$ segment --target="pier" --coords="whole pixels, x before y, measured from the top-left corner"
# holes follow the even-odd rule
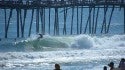
[[[101,28],[100,33],[102,34],[106,34],[110,32],[110,27],[114,12],[114,11],[117,7],[121,13],[120,9],[124,9],[123,20],[124,18],[123,26],[124,32],[122,33],[125,33],[125,1],[123,0],[0,0],[0,10],[4,10],[4,15],[3,13],[4,19],[4,25],[5,23],[4,30],[4,38],[8,38],[10,36],[7,34],[12,32],[9,32],[10,24],[10,23],[13,16],[14,14],[16,18],[16,36],[17,38],[24,37],[30,37],[32,33],[32,28],[35,27],[35,30],[36,34],[41,33],[41,34],[45,34],[60,35],[61,32],[63,35],[86,34],[86,33],[91,34],[95,34],[97,33],[98,21],[100,19],[99,17],[100,9],[103,9],[103,20],[101,24]],[[84,12],[87,7],[88,11],[88,16],[84,17],[83,16]],[[30,18],[30,23],[28,23],[30,25],[26,28],[28,29],[25,28],[27,23],[26,23],[27,20],[25,19]],[[29,9],[31,12],[31,17],[27,16]],[[60,22],[60,18],[63,20],[63,26]],[[70,24],[70,29],[67,28],[67,24]],[[70,17],[71,22],[67,22],[68,19],[69,21],[68,17]],[[83,22],[83,18],[86,18],[86,22]],[[25,32],[27,29],[28,33],[26,36],[25,33],[27,32]],[[107,17],[107,13],[111,13],[108,16],[108,20]],[[62,19],[59,15],[62,14],[63,15]],[[32,22],[35,20],[35,26],[33,26],[34,23]],[[60,28],[61,25],[64,28]],[[71,16],[67,15],[70,13]],[[69,12],[68,10],[70,9],[71,11]],[[16,13],[12,13],[15,11],[16,11]],[[52,20],[54,21],[52,24]],[[76,22],[74,21],[75,19],[76,21]],[[4,27],[2,26],[0,26],[0,27]],[[76,30],[73,29],[75,28]],[[61,12],[60,10],[61,8]],[[110,8],[110,12],[109,10]],[[35,17],[35,19],[33,18]],[[47,11],[49,12],[46,12]],[[35,13],[35,16],[34,15]]]

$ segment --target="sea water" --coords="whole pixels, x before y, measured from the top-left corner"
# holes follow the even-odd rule
[[[16,36],[16,25],[15,18],[16,17],[12,18],[9,30],[9,35],[11,38],[6,39],[2,38],[4,37],[4,17],[2,16],[0,17],[1,18],[0,25],[0,36],[2,39],[0,42],[0,70],[53,70],[54,68],[54,64],[58,63],[59,64],[60,64],[62,70],[102,70],[105,65],[106,67],[108,63],[112,61],[115,63],[115,67],[117,67],[119,63],[121,58],[125,58],[125,35],[120,33],[123,33],[123,22],[122,18],[123,12],[123,8],[120,12],[122,13],[119,13],[118,9],[116,9],[113,16],[112,22],[111,26],[110,33],[106,35],[99,35],[101,26],[101,20],[99,20],[99,25],[97,31],[98,35],[90,35],[86,34],[74,35],[69,35],[63,36],[65,35],[56,36],[50,35],[46,33],[43,37],[42,39],[37,39],[38,35],[34,34],[35,32],[35,28],[33,27],[32,33],[31,37],[19,38],[16,39],[12,38]],[[29,34],[28,33],[29,19],[28,17],[26,23],[27,29],[25,32],[25,35]],[[1,15],[3,14],[3,9],[0,13]],[[60,20],[60,26],[62,22],[64,21]],[[69,23],[69,25],[67,24],[67,29],[70,25]],[[71,22],[67,20],[67,23],[68,23]],[[30,13],[32,12],[28,11],[30,15]],[[100,15],[103,15],[101,12]],[[85,16],[86,16],[85,12],[84,15]],[[35,22],[34,20],[34,24],[35,26]],[[67,17],[70,19],[72,18]],[[69,15],[71,15],[70,12]],[[74,21],[76,21],[75,18]]]
[[[1,51],[0,55],[0,65],[1,70],[7,69],[8,70],[50,70],[54,69],[54,65],[55,63],[59,63],[60,64],[62,69],[65,70],[102,70],[103,66],[107,65],[108,63],[112,61],[114,62],[117,67],[120,60],[120,59],[125,57],[125,35],[121,35],[105,36],[98,37],[98,36],[83,35],[79,35],[77,36],[72,36],[58,37],[44,36],[44,38],[39,40],[38,40],[34,38],[30,38],[26,40],[23,40],[15,42],[9,43],[5,45],[6,42],[2,43],[1,42],[1,46],[0,51]]]

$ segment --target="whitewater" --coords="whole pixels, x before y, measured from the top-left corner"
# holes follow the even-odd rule
[[[33,35],[29,38],[16,40],[16,41],[14,40],[10,42],[10,41],[5,40],[1,42],[0,43],[0,56],[0,70],[53,70],[54,68],[54,64],[57,63],[61,65],[61,69],[64,70],[102,70],[103,68],[103,66],[107,66],[108,63],[112,61],[114,62],[116,67],[117,67],[119,63],[121,58],[125,58],[125,35],[103,35],[99,36],[89,35],[80,34],[82,35],[64,36],[56,36],[44,35],[44,38],[40,39],[37,39],[37,35]]]

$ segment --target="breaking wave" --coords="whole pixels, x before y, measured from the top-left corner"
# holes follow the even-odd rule
[[[37,36],[34,36],[25,40],[19,41],[21,42],[16,42],[16,45],[24,45],[28,50],[29,48],[35,50],[40,50],[44,48],[48,48],[46,49],[50,48],[52,49],[55,48],[72,48],[83,49],[96,48],[94,47],[102,48],[106,48],[113,47],[111,48],[115,47],[113,48],[120,47],[125,47],[125,35],[121,35],[107,36],[96,36],[86,35],[70,36],[53,36],[45,35],[44,38],[38,39],[37,40]]]
[[[55,66],[52,64],[58,63],[62,65],[83,65],[85,66],[92,65],[92,66],[97,64],[98,65],[105,65],[112,60],[119,62],[120,58],[121,58],[125,57],[125,51],[122,49],[125,49],[125,35],[121,35],[105,36],[97,36],[87,35],[69,36],[52,36],[46,35],[41,39],[37,39],[38,37],[36,36],[23,40],[18,41],[13,43],[13,46],[16,46],[11,49],[9,47],[12,47],[9,45],[10,46],[6,48],[7,50],[8,48],[11,50],[15,48],[19,50],[23,46],[25,47],[21,49],[27,50],[25,51],[20,52],[18,51],[11,52],[13,51],[5,52],[1,52],[0,55],[0,68],[15,68],[15,70],[18,70],[18,68],[41,67],[42,69],[40,70],[45,70],[49,66]],[[33,51],[34,52],[29,52],[29,50]],[[47,49],[48,49],[48,51],[44,50]],[[2,50],[6,50],[4,49],[2,49]],[[42,68],[46,67],[45,68],[45,69]],[[29,70],[31,69],[26,69]],[[47,69],[50,70],[52,69]],[[55,50],[56,49],[58,50]],[[28,53],[27,51],[28,50]],[[50,51],[51,50],[53,51]]]

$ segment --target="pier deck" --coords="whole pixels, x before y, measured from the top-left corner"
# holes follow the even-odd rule
[[[22,8],[20,9],[28,8],[26,9],[38,8],[42,7],[43,8],[60,8],[65,7],[80,6],[99,6],[108,5],[113,6],[111,5],[120,6],[125,6],[125,2],[123,1],[122,3],[122,0],[95,0],[91,1],[87,0],[68,0],[64,1],[64,0],[59,1],[45,0],[36,1],[38,0],[34,1],[0,1],[0,8],[14,8],[12,9],[17,8]]]

